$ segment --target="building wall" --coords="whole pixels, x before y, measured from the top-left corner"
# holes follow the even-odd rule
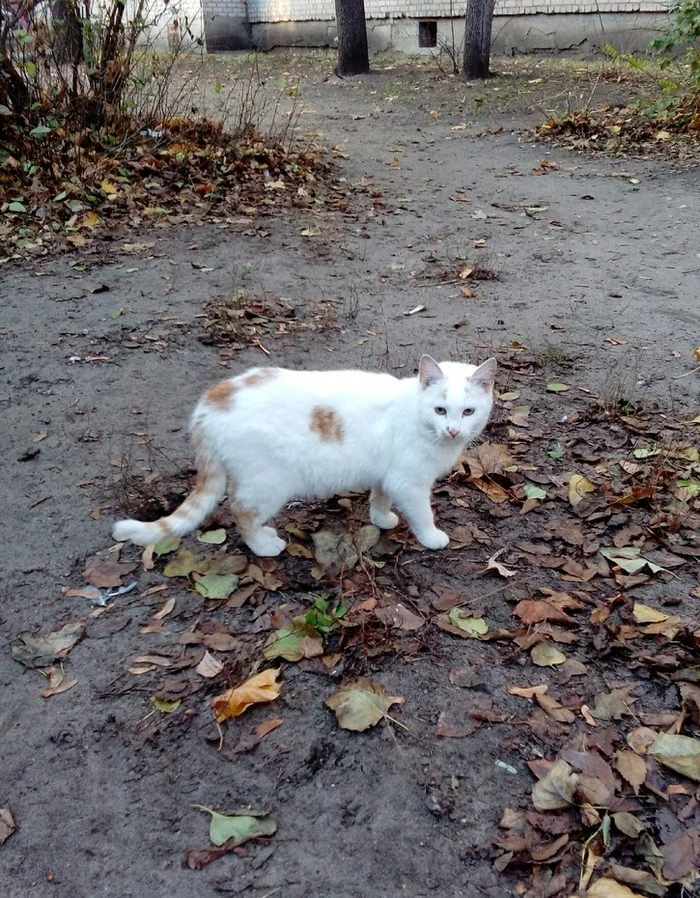
[[[664,12],[669,5],[661,0],[583,0],[577,3],[568,3],[561,0],[496,0],[495,15],[620,12],[626,13],[645,12]],[[335,16],[334,0],[247,0],[248,18],[251,23],[292,21],[333,20]],[[467,0],[425,0],[365,0],[365,10],[367,19],[399,18],[432,19],[464,16]],[[214,5],[239,7],[247,5],[239,0],[204,0],[206,9]]]

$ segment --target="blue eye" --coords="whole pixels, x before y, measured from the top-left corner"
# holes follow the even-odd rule
[[[468,408],[463,411],[463,416],[470,416],[474,414],[475,410],[474,408]]]
[[[446,409],[443,407],[435,407],[434,412],[435,410],[435,413],[441,416],[445,416],[446,414]]]

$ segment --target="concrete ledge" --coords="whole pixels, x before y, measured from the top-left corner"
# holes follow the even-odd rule
[[[515,55],[533,52],[577,52],[585,55],[610,45],[620,52],[642,52],[648,49],[649,41],[661,32],[668,21],[667,13],[634,12],[630,13],[598,13],[538,14],[511,16],[495,16],[493,26],[493,54]],[[244,20],[220,15],[205,16],[206,43],[209,51],[246,49],[253,47],[265,51],[278,47],[333,47],[337,32],[334,20],[315,21],[255,22],[248,24]],[[369,50],[373,54],[392,50],[410,54],[429,54],[439,52],[441,46],[456,44],[458,54],[463,41],[464,20],[462,16],[453,18],[438,18],[438,47],[434,49],[418,48],[418,18],[372,19],[367,20]]]
[[[241,17],[234,17],[221,14],[209,14],[204,16],[204,28],[207,52],[246,50],[252,48],[252,31],[250,23]]]

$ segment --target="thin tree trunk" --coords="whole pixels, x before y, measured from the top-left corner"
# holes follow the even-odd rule
[[[485,79],[489,77],[489,70],[493,16],[495,0],[468,0],[465,27],[465,46],[464,51],[463,74],[467,80]]]
[[[338,63],[336,71],[338,75],[346,76],[366,73],[370,71],[364,0],[335,0],[336,17],[338,36]]]

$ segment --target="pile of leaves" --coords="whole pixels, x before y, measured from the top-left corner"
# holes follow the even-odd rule
[[[241,213],[254,216],[282,204],[305,207],[324,202],[324,182],[330,177],[331,167],[318,147],[294,149],[250,126],[231,134],[218,121],[168,118],[151,129],[141,130],[138,124],[120,118],[119,131],[38,126],[32,130],[6,128],[0,149],[0,244],[6,257],[18,257],[25,253],[44,254],[54,249],[82,247],[99,238],[112,239],[122,231],[129,232],[145,222],[172,224],[204,217],[219,219]]]
[[[217,296],[204,304],[203,313],[199,317],[204,330],[200,339],[206,345],[214,345],[224,348],[229,355],[251,346],[259,348],[268,356],[269,351],[262,341],[265,337],[282,338],[302,332],[321,333],[336,327],[336,307],[342,304],[342,300],[328,299],[316,303],[307,301],[300,305],[295,305],[291,299],[279,298],[270,295],[254,296],[242,288],[231,295]]]

